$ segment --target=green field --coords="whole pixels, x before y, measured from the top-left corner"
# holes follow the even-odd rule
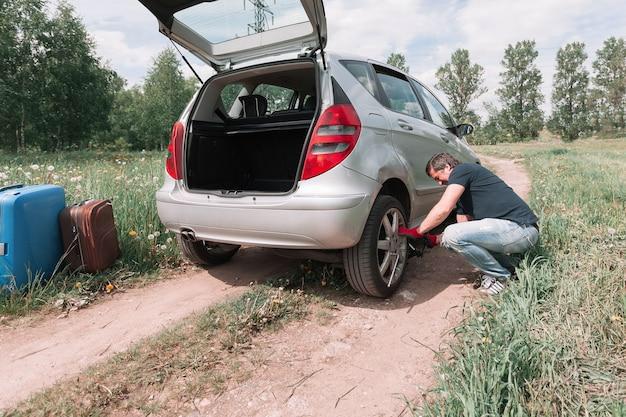
[[[626,416],[626,234],[626,140],[588,140],[569,144],[540,142],[480,147],[477,152],[501,157],[516,158],[523,157],[532,177],[531,205],[540,216],[541,244],[518,271],[519,280],[499,298],[474,307],[463,323],[457,328],[449,357],[441,360],[438,370],[439,380],[436,388],[427,398],[427,406],[415,409],[415,416]]]
[[[626,241],[626,140],[586,140],[568,144],[553,141],[478,147],[478,152],[505,158],[523,158],[532,178],[531,206],[540,215],[541,243],[527,258],[518,271],[519,279],[500,297],[473,305],[462,324],[454,330],[455,337],[439,364],[437,386],[427,395],[425,404],[415,408],[415,416],[626,416]],[[91,152],[44,155],[0,156],[0,183],[54,183],[66,187],[68,204],[90,198],[112,198],[124,256],[112,270],[98,276],[62,273],[50,283],[1,300],[0,314],[21,314],[42,305],[49,305],[60,297],[75,297],[103,292],[107,283],[123,286],[152,275],[162,267],[174,267],[181,261],[175,243],[159,224],[153,194],[163,181],[163,156],[155,153],[116,154]]]
[[[49,183],[64,186],[66,193],[66,201],[68,205],[88,199],[111,199],[122,252],[122,256],[115,266],[104,273],[94,276],[86,274],[72,274],[62,271],[52,280],[45,284],[35,283],[27,292],[0,299],[0,314],[21,314],[60,299],[89,299],[109,285],[119,287],[138,279],[143,280],[152,276],[160,269],[179,265],[180,257],[174,235],[165,231],[158,218],[154,194],[161,185],[165,174],[163,153],[151,152],[117,153],[95,152],[70,152],[50,154],[32,153],[16,155],[0,154],[0,185]]]

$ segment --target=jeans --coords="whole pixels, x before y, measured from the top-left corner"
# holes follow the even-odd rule
[[[480,220],[457,223],[449,226],[445,229],[441,241],[441,245],[460,254],[470,263],[486,274],[503,279],[509,278],[511,273],[507,268],[513,266],[510,256],[512,254],[522,254],[531,248],[537,243],[539,235],[538,230],[532,226],[521,226],[514,222],[508,220],[487,218]]]

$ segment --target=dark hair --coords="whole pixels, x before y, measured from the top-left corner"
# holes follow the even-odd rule
[[[434,155],[428,162],[425,169],[426,173],[430,176],[430,170],[437,171],[443,170],[448,164],[452,168],[460,164],[460,161],[455,158],[450,154],[445,152],[443,153],[439,153]]]

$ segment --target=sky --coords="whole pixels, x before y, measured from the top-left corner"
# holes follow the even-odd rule
[[[391,52],[401,52],[406,56],[410,74],[431,87],[436,83],[435,73],[439,67],[449,61],[452,53],[459,48],[469,49],[471,61],[482,65],[485,70],[485,83],[489,91],[469,106],[484,115],[483,102],[497,103],[495,92],[499,85],[502,59],[506,46],[522,40],[535,40],[538,53],[537,65],[543,74],[542,90],[546,99],[543,109],[548,114],[556,56],[559,48],[570,42],[585,42],[588,56],[587,65],[590,71],[596,52],[608,37],[626,37],[626,2],[622,0],[403,0],[324,0],[328,29],[328,49],[338,53],[347,52],[384,62]],[[130,85],[140,84],[159,52],[171,45],[168,39],[159,33],[156,18],[137,0],[70,0],[96,44],[96,53]],[[211,75],[213,70],[196,59],[186,54],[203,79]],[[184,68],[185,75],[191,75],[190,71]],[[440,98],[446,101],[444,95],[439,93]]]

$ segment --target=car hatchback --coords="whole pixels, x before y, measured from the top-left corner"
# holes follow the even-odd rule
[[[203,2],[188,0],[140,0],[158,19],[161,32],[213,67],[218,73],[205,82],[174,125],[166,163],[167,179],[156,195],[159,216],[166,227],[177,234],[184,255],[197,264],[216,264],[229,260],[243,244],[276,249],[281,254],[343,264],[349,284],[359,292],[376,297],[388,297],[400,284],[408,258],[406,238],[398,236],[398,226],[414,225],[425,216],[444,190],[424,173],[427,160],[437,152],[449,152],[463,162],[478,161],[462,136],[472,131],[470,125],[456,125],[442,104],[422,83],[388,65],[361,57],[333,54],[326,52],[326,21],[322,0],[278,1],[268,7],[234,0]]]

